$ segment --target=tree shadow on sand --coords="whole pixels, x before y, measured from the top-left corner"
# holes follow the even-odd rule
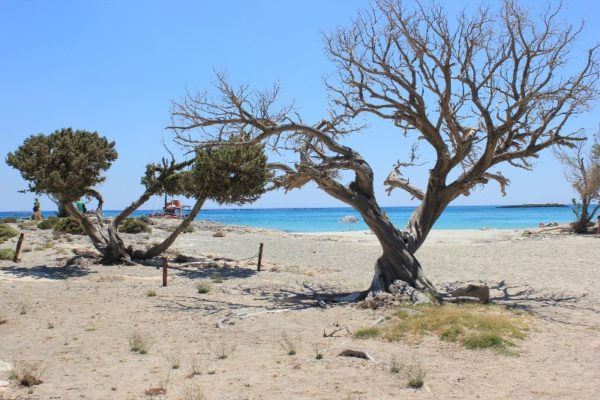
[[[231,296],[226,299],[214,299],[202,295],[194,296],[175,296],[163,299],[166,301],[156,307],[170,311],[200,312],[206,315],[218,314],[230,317],[235,316],[241,319],[256,314],[300,310],[311,308],[327,308],[331,306],[342,304],[337,300],[348,293],[341,293],[338,287],[321,285],[316,286],[305,282],[296,289],[266,286],[262,287],[246,287],[239,285],[235,288],[225,288],[227,295],[235,295],[240,301],[230,300]],[[211,277],[210,273],[204,276]],[[246,300],[251,297],[250,301]]]
[[[50,267],[46,265],[43,265],[31,267],[27,267],[14,265],[0,268],[0,271],[10,274],[20,278],[26,278],[60,280],[72,278],[82,277],[95,272],[77,265]]]
[[[526,285],[518,285],[510,286],[503,280],[494,285],[490,285],[490,299],[493,303],[505,305],[510,308],[519,309],[540,317],[546,320],[565,324],[576,325],[586,325],[572,321],[568,316],[570,311],[575,310],[594,313],[600,315],[600,309],[586,304],[582,301],[588,296],[585,294],[553,293],[535,289]],[[562,312],[567,314],[561,317]]]
[[[208,264],[206,265],[199,265],[195,267],[185,267],[169,266],[169,270],[177,270],[176,275],[185,278],[195,280],[195,279],[218,278],[223,280],[241,278],[248,278],[253,276],[258,272],[252,269],[248,268],[228,267],[230,268],[220,267],[213,264]]]

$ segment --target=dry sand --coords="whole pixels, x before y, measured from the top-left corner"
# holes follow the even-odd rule
[[[79,264],[64,267],[74,250],[90,246],[86,237],[66,236],[53,240],[53,247],[42,249],[54,237],[50,231],[28,230],[20,264],[0,260],[0,323],[0,381],[0,399],[141,399],[150,388],[166,388],[166,393],[152,398],[193,399],[597,399],[600,392],[600,237],[551,234],[523,237],[520,231],[434,231],[417,254],[428,276],[437,285],[455,281],[479,280],[504,289],[491,291],[498,300],[529,307],[533,314],[532,330],[517,346],[518,356],[506,356],[490,350],[474,351],[430,337],[417,341],[389,343],[378,339],[356,340],[348,332],[370,325],[391,311],[363,309],[349,303],[320,308],[317,299],[332,294],[362,290],[368,286],[380,246],[369,232],[322,234],[298,234],[225,226],[225,237],[212,237],[216,224],[194,223],[196,232],[182,235],[168,254],[185,254],[205,261],[169,270],[168,288],[161,287],[161,270],[151,266],[97,266],[84,259]],[[14,363],[32,363],[40,367],[43,383],[28,390],[7,379]],[[407,389],[405,378],[388,370],[393,358],[403,365],[418,364],[427,370],[424,389]],[[136,331],[151,345],[144,356],[130,351],[129,338]],[[151,235],[126,235],[128,240],[144,245],[168,234],[155,226]],[[374,361],[336,356],[344,348],[369,352]],[[256,273],[256,259],[240,260],[256,255],[260,241],[265,244],[263,271]],[[199,295],[195,287],[198,281],[211,282],[211,292]],[[296,355],[289,356],[284,337],[296,347]],[[315,348],[323,349],[323,360],[315,359]],[[14,247],[14,238],[0,247]],[[193,365],[202,374],[191,376]],[[153,298],[146,295],[151,289],[157,293]],[[337,329],[333,337],[322,336]]]

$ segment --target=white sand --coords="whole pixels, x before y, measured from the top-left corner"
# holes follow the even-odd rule
[[[379,339],[355,340],[345,330],[325,339],[322,332],[347,327],[350,332],[369,325],[390,311],[361,309],[351,304],[319,308],[311,295],[357,291],[369,286],[373,264],[381,251],[374,237],[367,232],[324,234],[291,234],[257,229],[226,227],[226,238],[212,237],[216,224],[196,223],[196,233],[182,235],[169,253],[201,257],[223,257],[236,260],[256,255],[260,241],[265,244],[263,272],[256,273],[256,261],[219,261],[211,266],[170,269],[169,287],[161,288],[161,271],[153,267],[89,266],[61,268],[72,255],[71,249],[89,246],[85,237],[60,238],[51,249],[35,250],[53,236],[48,231],[26,231],[25,251],[19,264],[0,260],[0,318],[7,321],[0,325],[0,363],[33,362],[42,368],[43,384],[34,387],[30,398],[26,387],[0,385],[0,399],[140,399],[148,388],[165,387],[167,394],[153,398],[192,399],[186,392],[201,389],[208,399],[536,399],[597,399],[600,388],[600,237],[552,234],[525,237],[513,230],[459,231],[434,231],[417,254],[429,278],[438,285],[453,281],[481,280],[492,286],[502,282],[508,287],[509,302],[529,307],[533,314],[533,327],[526,339],[518,343],[516,358],[491,351],[473,351],[429,336],[422,341],[388,343]],[[407,389],[405,377],[389,372],[389,364],[395,357],[401,364],[420,363],[427,371],[424,390]],[[152,344],[147,355],[131,353],[127,339],[137,330]],[[342,349],[366,350],[376,362],[336,356]],[[168,234],[156,227],[151,235],[127,235],[130,240],[145,244]],[[194,286],[199,280],[210,281],[210,277],[223,279],[206,294],[198,294]],[[283,334],[296,344],[297,355],[286,355]],[[325,350],[323,360],[315,360],[315,346]],[[8,380],[8,368],[0,368],[0,381]],[[189,377],[194,362],[203,374]],[[14,247],[14,239],[0,247]],[[153,288],[158,296],[145,296]],[[181,368],[170,368],[176,359]],[[224,350],[226,359],[216,357]]]

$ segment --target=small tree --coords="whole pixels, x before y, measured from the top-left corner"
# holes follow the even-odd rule
[[[411,12],[397,0],[379,0],[368,10],[360,14],[348,28],[341,28],[325,37],[326,51],[338,71],[327,85],[333,103],[326,119],[312,124],[305,122],[292,107],[278,107],[278,88],[265,92],[251,92],[247,87],[235,88],[219,75],[219,97],[213,98],[207,94],[189,95],[174,106],[172,127],[178,142],[190,146],[208,146],[220,143],[241,130],[248,131],[253,139],[241,144],[266,143],[276,150],[292,149],[299,159],[294,163],[273,165],[279,170],[275,185],[287,190],[298,188],[312,181],[331,196],[355,208],[381,243],[383,253],[376,263],[370,291],[387,291],[396,280],[404,281],[418,290],[435,292],[435,287],[425,276],[415,254],[446,207],[459,196],[468,194],[476,187],[495,180],[504,194],[509,181],[496,167],[503,164],[528,169],[543,150],[553,146],[573,146],[580,138],[564,128],[571,118],[586,109],[596,97],[599,72],[596,46],[572,63],[571,51],[581,29],[564,23],[557,9],[546,9],[538,19],[508,0],[496,14],[483,7],[472,15],[462,14],[455,19],[449,19],[440,6],[424,7],[418,2]],[[379,207],[375,194],[373,170],[357,149],[344,145],[344,138],[360,129],[354,124],[357,116],[371,116],[391,122],[401,135],[412,141],[408,158],[395,164],[384,183],[389,191],[396,189],[404,190],[420,202],[404,229],[398,229]],[[419,187],[406,176],[408,168],[416,165],[416,144],[429,146],[431,157],[426,186]],[[353,176],[349,185],[341,179],[349,175]]]
[[[573,207],[571,207],[577,219],[572,223],[573,230],[577,233],[586,233],[589,225],[600,208],[600,133],[595,135],[593,143],[586,156],[586,149],[585,142],[578,143],[571,151],[557,150],[557,156],[562,164],[566,167],[565,175],[567,180],[571,183],[578,195],[579,199],[572,198]]]
[[[80,221],[96,249],[100,251],[105,263],[130,262],[131,258],[144,259],[156,256],[168,249],[180,233],[184,231],[198,214],[206,199],[214,199],[221,203],[234,203],[241,204],[253,201],[264,192],[266,182],[270,176],[262,146],[256,145],[249,147],[232,147],[226,146],[198,149],[195,158],[178,163],[173,160],[163,159],[161,163],[148,165],[142,181],[145,187],[144,192],[108,224],[102,217],[103,197],[94,187],[106,180],[102,175],[117,157],[114,144],[95,132],[77,131],[67,128],[55,132],[47,136],[39,134],[30,137],[13,153],[9,153],[6,160],[9,165],[19,170],[23,178],[28,182],[30,191],[51,196],[64,205],[68,213]],[[161,193],[168,193],[193,197],[196,201],[190,212],[170,235],[160,243],[145,250],[134,250],[131,246],[126,247],[118,232],[119,225],[152,196]],[[73,202],[85,196],[95,198],[98,202],[95,218],[91,219],[78,211]],[[234,136],[234,140],[240,140],[239,136]]]

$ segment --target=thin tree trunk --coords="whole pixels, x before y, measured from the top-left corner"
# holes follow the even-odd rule
[[[186,229],[199,213],[206,199],[202,198],[197,200],[190,212],[190,213],[170,235],[162,242],[145,251],[138,251],[134,252],[134,258],[139,259],[146,259],[158,256],[169,248],[180,234]]]
[[[573,223],[573,229],[575,233],[587,233],[587,226],[589,222],[590,218],[588,215],[588,203],[587,198],[584,197],[582,200],[581,209],[578,220]]]
[[[86,233],[91,240],[94,247],[103,254],[106,250],[108,243],[104,239],[99,233],[86,216],[82,214],[70,203],[64,203],[65,208],[67,212],[81,223]]]

